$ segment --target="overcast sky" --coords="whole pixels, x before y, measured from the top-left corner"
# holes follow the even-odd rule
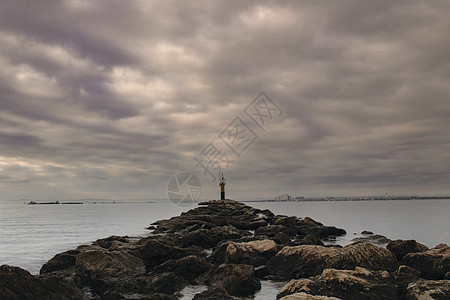
[[[76,0],[58,1],[2,1],[0,5],[0,199],[167,198],[167,185],[172,176],[181,172],[195,173],[201,181],[204,198],[219,198],[218,184],[193,157],[201,158],[202,153],[213,154],[211,145],[222,151],[219,157],[227,179],[227,196],[236,199],[251,197],[269,198],[284,193],[307,196],[410,194],[433,195],[450,193],[450,4],[449,0],[423,1],[360,0],[324,1],[105,1]],[[265,126],[260,127],[243,110],[263,91],[270,97]],[[247,136],[234,137],[241,149],[239,156],[223,142],[233,138],[232,128],[246,129]]]

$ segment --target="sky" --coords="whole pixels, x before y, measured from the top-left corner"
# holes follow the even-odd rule
[[[231,1],[227,0],[155,1],[140,0],[118,1],[83,0],[49,1],[1,0],[0,5],[0,199],[167,199],[170,179],[180,173],[193,174],[199,179],[203,199],[219,198],[218,174],[224,171],[228,199],[269,198],[285,193],[295,196],[393,195],[450,195],[450,16],[450,2],[446,0],[424,1],[407,0],[275,1]],[[180,194],[190,190],[180,185]]]

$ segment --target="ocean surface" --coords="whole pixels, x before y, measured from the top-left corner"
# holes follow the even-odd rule
[[[178,215],[190,208],[180,208],[165,200],[133,201],[83,201],[84,204],[74,205],[29,205],[21,201],[12,201],[0,200],[0,265],[7,264],[21,267],[37,275],[40,267],[56,254],[76,247],[82,244],[89,244],[97,239],[115,235],[142,236],[149,233],[145,228],[155,221]],[[246,202],[247,205],[263,209],[270,209],[273,213],[291,216],[304,217],[308,216],[326,225],[330,225],[345,229],[348,235],[335,240],[337,244],[345,245],[351,243],[353,238],[361,236],[361,231],[368,230],[392,239],[414,239],[432,248],[440,243],[450,244],[450,200],[404,200],[388,201],[335,201],[313,202]],[[274,299],[277,291],[281,288],[280,283],[270,282],[263,282],[263,288],[253,299]],[[199,291],[199,287],[187,287],[185,299],[191,299],[193,294]]]

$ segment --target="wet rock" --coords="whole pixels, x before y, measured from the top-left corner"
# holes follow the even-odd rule
[[[190,255],[177,260],[170,260],[152,269],[150,275],[155,274],[173,272],[179,277],[184,279],[191,284],[196,284],[195,279],[202,274],[209,270],[213,265],[202,258],[196,256]]]
[[[269,209],[264,209],[266,210],[261,210],[259,213],[266,216],[268,218],[272,218],[276,215],[272,213]]]
[[[287,245],[291,243],[291,238],[286,234],[282,232],[278,232],[272,239],[273,239],[275,243],[285,245]]]
[[[181,290],[185,285],[185,284],[175,273],[171,272],[167,273],[163,273],[152,277],[152,287],[153,285],[152,291],[156,293],[161,293],[170,295],[175,293]]]
[[[280,232],[285,234],[288,236],[295,236],[297,232],[297,229],[293,228],[289,228],[285,226],[281,225],[269,225],[264,227],[260,227],[255,230],[255,235],[264,235],[269,237],[269,238],[273,237]]]
[[[431,280],[419,279],[414,282],[409,284],[407,288],[407,299],[412,300],[432,299],[441,300],[450,299],[450,280]]]
[[[281,289],[277,295],[277,299],[283,298],[284,296],[297,293],[302,292],[314,295],[319,295],[351,300],[354,299],[387,299],[392,300],[399,299],[398,295],[399,293],[398,288],[392,284],[388,271],[371,271],[358,267],[354,270],[347,270],[325,269],[321,275],[310,278],[292,280]]]
[[[313,276],[317,272],[318,267],[323,264],[326,258],[336,253],[337,249],[320,246],[310,245],[303,245],[301,246],[286,246],[275,255],[267,264],[267,269],[269,274],[284,278],[297,278]]]
[[[391,273],[391,284],[396,286],[399,292],[399,298],[401,299],[405,299],[406,295],[406,289],[408,285],[409,284],[414,281],[418,279],[421,273],[417,270],[404,265],[400,265],[398,269],[395,272]]]
[[[325,238],[332,237],[341,236],[346,234],[346,231],[343,229],[337,228],[333,226],[320,226],[307,231],[308,234],[312,234],[317,236],[321,238]]]
[[[129,252],[125,251],[110,251],[98,246],[92,245],[90,246],[81,246],[76,249],[81,252],[76,256],[76,267],[78,270],[82,269],[83,271],[91,276],[98,277],[96,276],[105,277],[115,277],[123,274],[130,275],[142,275],[146,271],[142,260],[133,255]]]
[[[6,265],[2,265],[0,268],[0,299],[35,299],[39,300],[66,299],[85,299],[83,292],[79,289],[71,285],[67,282],[58,278],[52,278],[44,279],[36,278],[27,271],[20,268]]]
[[[362,243],[355,243],[341,248],[337,247],[328,247],[312,245],[304,245],[291,247],[287,246],[280,251],[267,263],[267,267],[269,274],[279,277],[286,278],[300,278],[313,276],[319,274],[326,268],[347,269],[351,270],[358,266],[364,267],[373,270],[385,270],[394,271],[398,266],[398,262],[394,255],[388,250],[370,244]]]
[[[142,260],[131,253],[127,251],[109,251],[97,245],[81,246],[76,249],[81,253],[77,255],[75,267],[75,282],[79,287],[90,286],[95,293],[100,295],[109,290],[116,290],[120,292],[128,292],[137,290],[147,292],[153,288],[146,289],[140,288],[149,285],[137,282],[139,277],[145,274],[145,266]]]
[[[213,287],[219,287],[225,289],[230,295],[241,296],[246,296],[253,295],[257,290],[261,289],[261,284],[258,278],[254,277],[255,270],[253,266],[241,264],[222,264],[214,271],[206,282],[209,285]]]
[[[275,216],[273,219],[272,224],[275,225],[280,225],[289,228],[296,229],[298,225],[299,219],[295,217],[279,216]]]
[[[143,261],[145,265],[149,270],[156,266],[165,262],[171,259],[178,259],[190,255],[202,256],[204,252],[200,249],[193,247],[183,248],[175,246],[168,245],[164,243],[158,241],[152,240],[148,240],[139,251],[139,256]]]
[[[211,215],[211,212],[205,208],[197,209],[197,211],[188,211],[191,213],[183,213],[179,216],[166,220],[161,220],[153,224],[158,226],[154,229],[153,233],[170,233],[179,232],[185,230],[190,227],[197,229],[203,228],[208,229],[218,226],[222,226],[227,225],[226,217]]]
[[[317,236],[309,234],[309,235],[306,236],[302,238],[299,242],[300,245],[317,245],[324,246],[324,245],[321,239]]]
[[[370,231],[365,230],[360,233],[363,235],[373,235],[374,233]]]
[[[346,269],[351,270],[358,266],[366,268],[370,270],[382,270],[393,271],[397,269],[399,265],[394,255],[386,249],[367,243],[354,243],[341,248],[332,248],[337,250],[336,254],[326,258],[321,268],[323,269],[327,268]]]
[[[118,244],[119,246],[123,244],[128,243],[128,236],[109,236],[111,237],[96,240],[93,244],[96,245],[98,245],[103,248],[108,249],[116,245],[116,249]]]
[[[428,250],[428,247],[415,241],[416,240],[394,240],[396,241],[392,241],[385,247],[389,250],[396,256],[399,261],[407,254],[410,253],[424,252],[424,251]]]
[[[299,224],[304,225],[308,225],[314,227],[318,227],[324,225],[321,223],[316,221],[309,217],[306,217],[304,218],[298,222]]]
[[[383,245],[387,244],[392,241],[386,237],[382,235],[376,234],[372,234],[361,237],[359,237],[352,239],[352,241],[357,242],[364,242],[373,244],[378,245]]]
[[[259,266],[261,267],[255,268],[255,276],[260,279],[265,279],[269,274],[266,266]]]
[[[235,298],[230,295],[229,295],[225,289],[221,288],[209,288],[209,289],[200,293],[195,295],[193,299],[194,300],[231,300]]]
[[[405,255],[401,261],[401,263],[409,266],[420,271],[422,275],[420,276],[426,279],[445,279],[447,273],[450,272],[450,247],[445,244],[441,244],[433,248],[423,252],[411,253]]]
[[[237,228],[237,229],[248,230],[254,230],[260,227],[263,227],[268,225],[268,223],[263,219],[259,219],[251,221],[250,221],[243,219],[231,219],[229,222],[229,224]]]
[[[356,266],[355,270],[348,270],[326,269],[321,274],[314,277],[292,280],[283,287],[278,293],[277,298],[281,298],[287,295],[303,292],[313,295],[318,295],[348,299],[387,299],[391,300],[400,299],[405,299],[408,284],[418,279],[420,272],[407,266],[400,266],[395,272],[381,271],[373,271]]]
[[[285,296],[279,299],[282,300],[342,300],[339,298],[333,297],[312,295],[302,292],[298,293],[297,293]]]
[[[264,240],[257,240],[253,241],[236,243],[237,242],[227,242],[219,246],[212,254],[210,260],[216,264],[228,263],[241,264],[248,264],[258,266],[265,264],[268,260],[276,254],[278,250],[276,243],[271,240],[266,239]]]
[[[71,267],[75,265],[76,259],[76,257],[80,252],[76,250],[70,250],[56,255],[41,267],[40,272],[40,274],[42,274],[60,270],[64,270]]]
[[[188,233],[183,236],[179,239],[179,242],[182,247],[187,247],[193,245],[197,245],[204,248],[211,248],[215,247],[218,243],[222,241],[227,240],[237,239],[241,237],[241,233],[238,229],[233,226],[219,226],[221,227],[216,227],[209,230],[207,229],[199,229]]]

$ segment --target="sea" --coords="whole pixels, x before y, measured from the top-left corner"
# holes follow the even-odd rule
[[[28,201],[0,200],[0,265],[6,264],[21,267],[33,274],[38,274],[41,266],[56,254],[76,247],[82,244],[89,244],[97,239],[114,235],[136,237],[148,235],[147,227],[155,221],[175,216],[194,207],[179,207],[167,200],[82,200],[83,204],[49,204],[29,205]],[[300,217],[309,217],[324,224],[345,229],[348,234],[328,242],[343,245],[351,243],[354,238],[361,237],[364,230],[383,235],[391,239],[413,239],[431,248],[441,243],[450,244],[450,199],[422,199],[420,200],[333,201],[289,202],[274,202],[258,201],[244,202],[248,205],[262,209],[269,209],[275,214]],[[245,299],[275,299],[276,292],[286,283],[282,282],[263,281],[261,290],[254,297]],[[181,291],[184,295],[183,300],[192,299],[193,295],[206,288],[199,286],[190,286]]]

